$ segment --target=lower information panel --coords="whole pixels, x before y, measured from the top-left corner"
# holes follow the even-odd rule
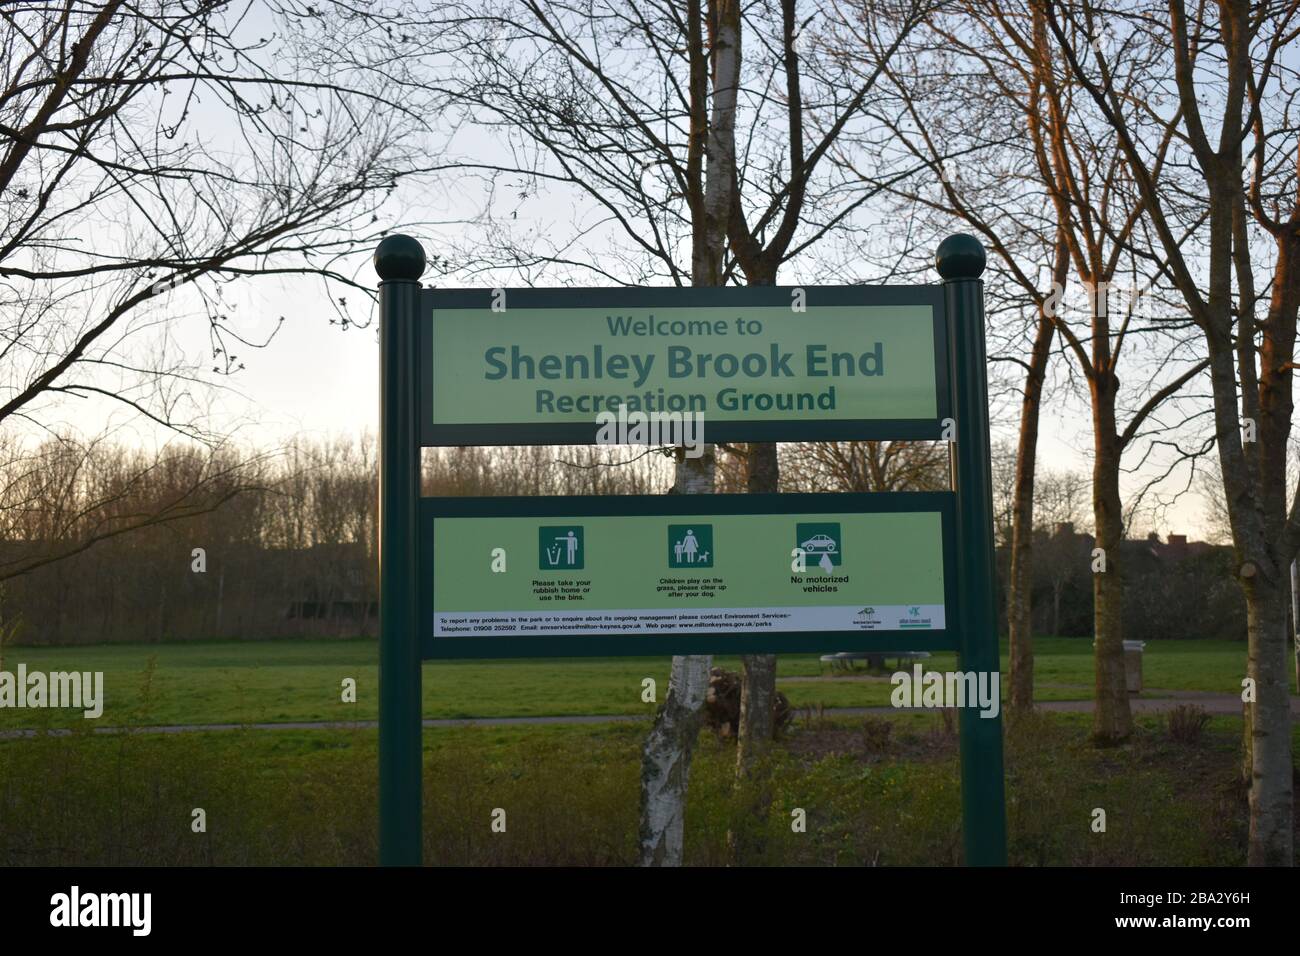
[[[953,499],[950,493],[833,494],[487,498],[426,498],[421,500],[420,573],[425,658],[562,656],[938,650],[956,647],[955,629],[948,619],[953,600]]]

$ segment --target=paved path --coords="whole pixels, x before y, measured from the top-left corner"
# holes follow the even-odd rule
[[[164,725],[133,728],[109,727],[92,727],[95,734],[218,732],[240,730],[341,730],[376,729],[377,721],[318,721]],[[1147,693],[1165,695],[1131,698],[1130,705],[1136,713],[1156,713],[1165,712],[1181,704],[1194,704],[1215,715],[1241,716],[1242,705],[1238,695],[1201,691],[1178,691],[1149,689]],[[650,714],[638,715],[592,715],[423,719],[422,725],[427,728],[478,726],[487,727],[526,725],[585,725],[647,721]],[[819,713],[828,717],[843,717],[892,714],[902,711],[924,712],[928,708],[897,708],[890,706],[826,708]],[[1039,701],[1036,706],[1042,710],[1052,712],[1090,712],[1094,706],[1092,700],[1070,700],[1066,701]],[[43,731],[31,730],[0,730],[0,740],[39,736]],[[1292,715],[1300,716],[1300,697],[1291,696]],[[44,732],[54,736],[68,736],[74,732],[67,729],[54,729]]]
[[[1242,706],[1239,696],[1231,695],[1219,695],[1206,692],[1185,692],[1163,691],[1172,696],[1161,698],[1147,697],[1130,699],[1130,706],[1135,713],[1159,713],[1168,711],[1181,704],[1194,704],[1203,708],[1210,714],[1241,716]],[[821,712],[828,717],[886,714],[902,712],[924,712],[932,708],[897,708],[890,706],[852,708],[826,708]],[[1052,712],[1092,712],[1093,700],[1066,700],[1062,701],[1037,701],[1035,707],[1040,710]],[[1300,697],[1292,696],[1291,709],[1293,715],[1300,716]]]
[[[146,733],[173,734],[195,732],[216,732],[240,730],[339,730],[376,729],[379,723],[374,720],[358,721],[299,721],[277,722],[167,725],[156,725],[128,728],[107,726],[91,728],[95,734]],[[567,716],[498,717],[457,719],[451,718],[425,718],[421,724],[427,728],[471,726],[492,726],[619,723],[648,720],[650,715],[573,715]],[[74,731],[63,728],[45,731],[29,730],[0,730],[0,740],[37,736],[43,733],[53,736],[70,736]]]
[[[1242,716],[1242,703],[1239,695],[1202,691],[1181,691],[1148,689],[1143,697],[1130,697],[1130,706],[1135,713],[1162,713],[1184,704],[1199,706],[1211,714]],[[1036,709],[1053,712],[1092,712],[1093,700],[1081,700],[1036,701]],[[825,714],[875,714],[895,712],[899,710],[923,710],[924,708],[873,707],[869,708],[848,708],[826,709]],[[1300,716],[1300,695],[1290,697],[1292,715]]]
[[[841,674],[806,675],[783,677],[778,678],[778,683],[826,683],[830,684],[851,683],[892,683],[892,674],[845,673]],[[1091,683],[1068,683],[1040,682],[1035,685],[1042,688],[1067,689],[1089,691],[1094,687]],[[1148,694],[1170,694],[1179,692],[1148,689]]]

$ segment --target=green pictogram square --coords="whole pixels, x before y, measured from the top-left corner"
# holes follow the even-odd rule
[[[693,524],[668,525],[668,567],[678,569],[712,568],[714,564],[713,529],[711,524],[693,523]]]
[[[584,568],[584,543],[582,526],[540,526],[539,531],[539,568],[543,570],[558,571],[578,570]]]
[[[812,523],[797,523],[795,547],[804,551],[806,567],[820,566],[824,569],[828,566],[841,566],[843,556],[843,543],[840,522],[816,522]]]

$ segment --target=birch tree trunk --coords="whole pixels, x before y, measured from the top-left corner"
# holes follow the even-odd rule
[[[683,863],[685,804],[694,747],[703,721],[703,711],[712,664],[711,655],[673,656],[669,689],[644,746],[641,777],[640,866],[679,866]],[[700,459],[689,459],[678,450],[675,490],[684,494],[712,494],[715,474],[715,456],[713,446],[706,446]]]
[[[711,287],[722,285],[728,221],[736,183],[734,139],[735,108],[740,68],[739,36],[740,22],[738,0],[718,0],[710,8],[713,100],[711,120],[707,113],[709,64],[702,28],[704,17],[698,0],[690,0],[687,12],[692,141],[688,181],[697,185],[703,163],[704,190],[692,200],[692,286]],[[641,866],[678,866],[682,865],[685,806],[693,750],[701,727],[712,662],[711,656],[674,656],[669,689],[644,747],[641,779],[640,862]],[[700,459],[689,459],[678,449],[675,490],[679,494],[712,494],[716,470],[715,448],[707,444]]]
[[[708,656],[674,656],[672,662],[670,689],[644,747],[641,780],[642,805],[640,835],[640,866],[680,866],[683,861],[685,805],[693,749],[700,728],[712,659]]]
[[[681,866],[686,814],[686,789],[690,781],[690,762],[705,714],[705,697],[708,692],[708,674],[714,665],[714,658],[705,653],[672,658],[672,675],[668,682],[668,693],[658,711],[641,755],[641,866]],[[706,445],[700,458],[686,458],[681,449],[677,450],[677,480],[673,488],[680,494],[711,494],[714,489],[715,462],[714,446]]]

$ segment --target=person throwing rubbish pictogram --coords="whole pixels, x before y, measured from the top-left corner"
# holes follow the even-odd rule
[[[567,564],[571,566],[576,564],[577,547],[578,547],[577,539],[574,531],[570,530],[564,538],[557,539],[567,545]]]

